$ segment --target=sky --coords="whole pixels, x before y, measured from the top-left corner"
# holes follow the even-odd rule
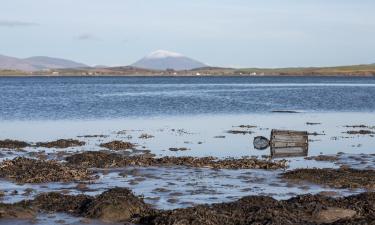
[[[131,64],[150,52],[160,49],[178,52],[213,66],[242,67],[286,67],[309,66],[327,66],[375,63],[375,0],[369,0],[158,0],[8,0],[0,0],[0,54],[17,57],[24,57],[45,55],[70,59],[91,65],[101,65],[114,66]]]

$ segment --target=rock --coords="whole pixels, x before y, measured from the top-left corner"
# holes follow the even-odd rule
[[[259,150],[263,150],[268,148],[270,143],[268,139],[266,137],[260,136],[258,136],[254,138],[253,143],[254,144],[254,148]]]
[[[252,131],[238,130],[228,130],[227,133],[232,134],[242,134],[243,135],[250,134],[254,133]]]
[[[255,128],[258,126],[250,125],[240,125],[237,127],[251,129],[251,128]]]
[[[106,222],[121,222],[130,220],[132,217],[144,214],[150,210],[149,206],[141,199],[133,195],[133,194],[129,189],[123,188],[114,188],[100,195],[93,201],[88,205],[88,209],[85,216],[91,218],[101,219]]]
[[[310,122],[306,122],[306,125],[312,126],[315,125],[319,125],[322,123]]]
[[[24,191],[23,196],[30,196],[34,191],[35,193],[35,190],[31,188],[26,188]]]
[[[355,216],[356,215],[356,211],[348,209],[336,208],[329,208],[325,210],[322,210],[316,214],[315,218],[317,223],[332,223],[342,219],[349,219]]]
[[[110,136],[108,135],[80,135],[82,136],[76,136],[79,138],[83,138],[81,137],[86,138],[105,138]]]
[[[374,132],[370,130],[351,130],[346,132],[347,134],[356,135],[356,134],[361,135],[371,134],[375,134],[375,132]]]
[[[7,140],[0,140],[0,148],[15,149],[19,149],[30,146],[31,145],[27,143],[22,141],[6,139]]]
[[[60,139],[55,141],[49,142],[40,142],[36,143],[37,148],[38,147],[53,148],[61,148],[76,147],[85,145],[85,142],[77,140],[69,139]]]
[[[133,144],[129,142],[117,141],[113,141],[111,142],[100,144],[100,147],[104,147],[111,150],[121,150],[134,149],[134,144]]]
[[[309,225],[322,224],[351,224],[373,224],[374,220],[375,200],[375,192],[369,192],[338,198],[326,197],[322,195],[301,195],[285,200],[277,200],[267,196],[248,196],[232,202],[199,205],[191,207],[169,210],[157,210],[144,203],[143,199],[133,195],[129,189],[123,188],[113,188],[95,197],[84,195],[63,195],[59,193],[48,193],[40,194],[33,200],[10,204],[0,203],[0,218],[32,218],[37,211],[52,213],[60,212],[86,218],[103,220],[109,222],[119,222],[127,224],[160,225],[211,225],[234,224],[238,225],[259,224],[277,225],[282,224],[294,225],[303,224]],[[175,196],[171,203],[182,200]]]
[[[330,169],[331,168],[318,169],[314,168],[312,169],[297,169],[285,172],[281,176],[286,179],[294,181],[305,181],[315,183],[315,184],[326,185],[333,188],[362,188],[370,190],[375,190],[375,170],[360,170],[348,168]]]
[[[26,202],[23,201],[15,204],[8,204],[0,203],[0,225],[1,223],[1,219],[31,219],[35,217],[36,215],[36,211],[31,208],[30,205]]]
[[[77,169],[70,166],[66,166],[56,161],[49,161],[33,159],[21,157],[18,157],[12,160],[7,160],[3,161],[0,165],[0,177],[9,179],[14,180],[18,182],[25,183],[36,183],[59,182],[65,182],[94,179],[95,178],[91,176],[91,172],[85,169]]]
[[[227,136],[221,136],[223,135],[219,136],[214,136],[214,138],[225,138]]]
[[[154,136],[149,134],[148,134],[144,133],[142,134],[137,138],[144,139],[154,138]]]
[[[92,201],[94,197],[89,196],[85,195],[65,195],[61,193],[55,192],[50,192],[48,193],[43,193],[38,195],[35,199],[31,201],[33,206],[50,213],[61,212],[70,213],[74,215],[80,216],[84,214],[87,210],[87,205]]]
[[[144,167],[155,166],[182,166],[202,168],[202,167],[218,169],[268,169],[272,170],[277,169],[284,169],[288,167],[286,160],[270,161],[272,160],[263,160],[256,158],[247,157],[239,158],[232,158],[218,159],[214,157],[192,157],[188,156],[178,157],[171,157],[167,156],[159,158],[155,158],[154,155],[147,154],[131,156],[127,156],[115,153],[105,152],[98,152],[88,151],[81,153],[75,154],[66,158],[66,160],[71,166],[85,167],[108,168],[114,168],[132,166],[140,166]]]
[[[179,148],[169,148],[169,151],[175,151],[173,152],[180,151],[186,151],[190,149],[183,147]]]
[[[88,184],[80,183],[76,185],[76,189],[82,191],[88,191],[89,189],[90,188],[86,185]]]
[[[305,160],[311,160],[320,161],[324,161],[335,162],[339,160],[339,157],[335,155],[317,155],[319,156],[315,156],[305,157]]]

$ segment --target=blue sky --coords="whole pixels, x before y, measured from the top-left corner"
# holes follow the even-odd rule
[[[0,4],[0,54],[18,57],[26,57],[36,55],[46,55],[71,59],[92,65],[126,65],[132,63],[152,51],[159,49],[164,49],[181,53],[211,65],[220,66],[253,67],[325,66],[350,64],[375,63],[375,1],[370,0],[161,0],[10,0],[2,0]]]

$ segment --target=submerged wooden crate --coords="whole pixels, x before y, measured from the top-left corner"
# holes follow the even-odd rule
[[[278,130],[277,130],[273,129],[271,132],[270,144],[271,150],[271,156],[275,158],[282,157],[288,157],[307,156],[308,152],[308,133],[305,131]]]

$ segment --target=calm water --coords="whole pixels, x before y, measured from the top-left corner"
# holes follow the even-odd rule
[[[6,78],[2,77],[0,81],[0,120],[40,120],[71,119],[104,119],[174,115],[229,114],[265,113],[275,110],[296,110],[310,112],[375,112],[375,78],[356,78],[318,77],[314,78],[298,77],[187,77],[180,78],[172,77],[54,77]]]

